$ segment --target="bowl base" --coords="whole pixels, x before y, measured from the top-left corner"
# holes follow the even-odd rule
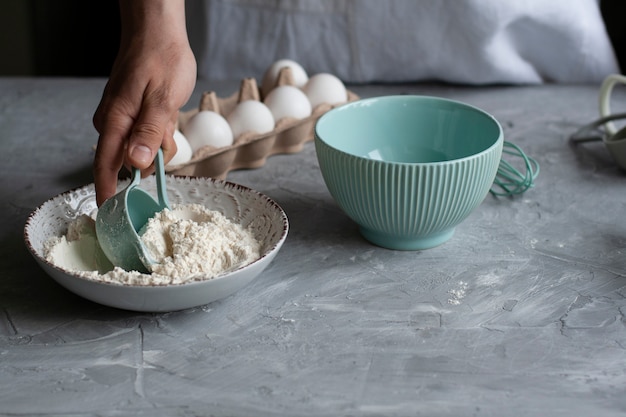
[[[446,242],[453,236],[455,229],[451,228],[444,231],[421,237],[399,237],[390,235],[366,228],[360,226],[359,230],[361,234],[365,239],[374,244],[381,247],[394,250],[404,250],[408,251],[429,249],[440,245]]]

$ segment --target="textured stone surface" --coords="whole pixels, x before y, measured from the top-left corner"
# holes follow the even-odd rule
[[[535,188],[516,198],[488,198],[457,230],[453,238],[442,246],[422,252],[398,252],[372,246],[360,237],[354,224],[341,213],[327,191],[318,168],[312,142],[299,154],[274,156],[260,169],[231,172],[227,178],[269,195],[284,208],[291,222],[291,232],[280,253],[264,274],[231,297],[200,308],[164,314],[139,314],[104,307],[79,298],[58,285],[34,263],[23,243],[22,229],[29,213],[47,199],[63,191],[92,182],[91,164],[96,136],[90,121],[105,82],[99,79],[0,79],[0,191],[0,246],[0,415],[151,416],[233,416],[237,415],[326,416],[620,416],[626,414],[626,216],[625,177],[599,142],[572,146],[567,137],[581,125],[597,117],[597,86],[467,87],[427,85],[350,86],[361,97],[404,93],[437,95],[462,100],[491,112],[504,125],[505,137],[539,160],[542,169]],[[195,106],[203,89],[212,89],[225,96],[238,88],[238,82],[216,86],[199,84],[190,105]]]

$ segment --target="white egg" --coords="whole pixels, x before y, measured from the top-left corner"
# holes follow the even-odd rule
[[[269,108],[276,122],[284,118],[289,117],[298,119],[302,119],[311,115],[312,111],[311,105],[307,97],[299,88],[288,85],[273,88],[264,101],[265,105]]]
[[[183,130],[183,132],[189,143],[194,153],[203,147],[209,145],[217,148],[231,145],[233,142],[233,133],[226,119],[218,113],[212,111],[204,110],[197,113],[189,119]]]
[[[189,161],[192,157],[193,152],[191,147],[188,141],[184,135],[177,128],[174,132],[173,138],[175,142],[177,147],[177,151],[173,158],[169,161],[168,165],[178,165],[183,164]]]
[[[239,103],[228,116],[227,120],[232,130],[235,139],[245,133],[252,132],[259,134],[267,133],[273,130],[275,125],[274,118],[270,110],[264,103],[254,100],[246,100]]]
[[[320,104],[325,103],[333,105],[347,102],[347,91],[344,84],[339,78],[332,74],[326,73],[320,73],[312,76],[302,89],[308,98],[313,108],[314,108]]]
[[[278,79],[281,68],[287,67],[291,68],[295,87],[303,87],[307,82],[309,78],[307,73],[301,65],[294,61],[289,59],[282,59],[273,63],[266,71],[263,77],[261,85],[261,90],[264,97],[265,97],[269,94],[270,90],[274,88]]]

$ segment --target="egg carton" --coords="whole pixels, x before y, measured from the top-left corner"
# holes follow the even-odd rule
[[[231,146],[219,147],[206,146],[196,151],[188,162],[177,165],[168,165],[165,169],[168,174],[187,176],[209,177],[219,179],[224,179],[229,171],[240,169],[251,169],[258,168],[264,165],[268,157],[277,154],[293,154],[301,151],[305,143],[313,140],[315,123],[322,115],[333,108],[346,103],[334,104],[322,103],[312,109],[312,114],[304,119],[286,118],[277,121],[274,129],[266,134],[246,133],[236,138]],[[177,128],[184,132],[185,126],[189,119],[202,110],[210,110],[218,113],[225,117],[232,111],[239,102],[246,100],[261,100],[261,92],[254,78],[245,78],[241,83],[239,91],[226,98],[217,97],[216,93],[212,91],[203,92],[199,107],[189,111],[181,112],[178,119]],[[288,67],[280,72],[276,85],[293,85],[293,79]],[[358,100],[358,96],[347,89],[347,102]]]

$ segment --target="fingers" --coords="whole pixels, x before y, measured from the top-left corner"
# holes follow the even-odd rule
[[[118,174],[123,165],[124,159],[123,157],[125,145],[123,136],[115,133],[109,133],[107,134],[101,134],[99,138],[93,165],[94,181],[97,205],[100,206],[107,199],[113,196],[116,192]]]
[[[109,111],[112,108],[116,108],[107,97],[106,92],[108,84],[104,95],[93,117],[93,124],[99,135],[93,166],[94,182],[96,194],[96,200],[98,207],[107,199],[114,195],[116,191],[118,174],[124,163],[124,153],[126,134],[132,122],[129,118],[118,112]]]
[[[162,100],[146,97],[141,103],[141,108],[133,115],[132,106],[127,105],[129,101],[116,96],[106,94],[94,115],[93,123],[100,134],[94,162],[94,179],[98,206],[116,193],[118,174],[123,166],[140,168],[143,176],[150,175],[154,170],[154,161],[157,150],[161,147],[163,151],[165,164],[176,154],[176,146],[173,135],[179,112],[167,106],[168,100]]]

